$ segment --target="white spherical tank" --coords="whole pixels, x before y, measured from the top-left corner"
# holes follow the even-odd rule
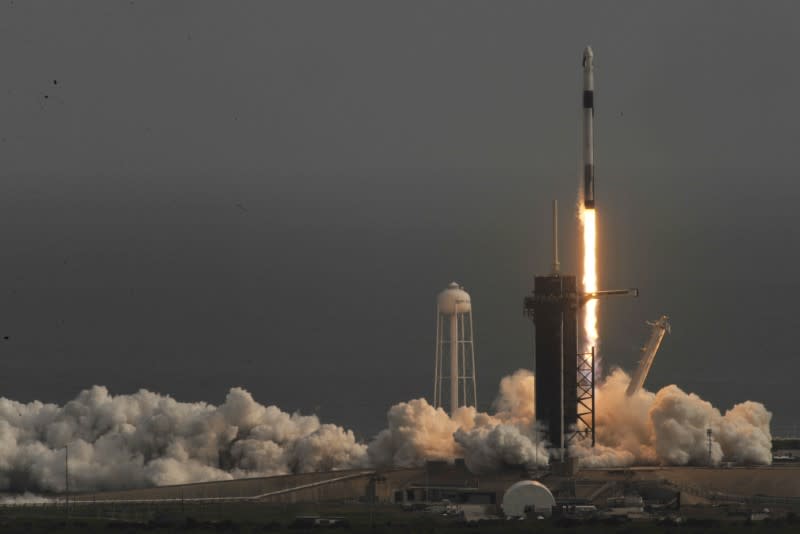
[[[448,288],[439,293],[437,300],[439,313],[448,315],[456,313],[462,313],[471,312],[471,302],[469,294],[455,282],[449,284]]]
[[[555,505],[555,500],[552,494],[548,488],[539,482],[531,480],[524,480],[514,484],[508,488],[504,494],[502,504],[502,508],[505,515],[510,518],[515,518],[524,517],[530,512],[548,516],[552,513],[552,509]]]

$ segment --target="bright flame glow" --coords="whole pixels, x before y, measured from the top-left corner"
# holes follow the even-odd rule
[[[588,293],[598,291],[597,262],[597,243],[596,214],[595,210],[581,207],[580,211],[583,239],[583,271],[582,276],[583,292]],[[583,338],[583,352],[591,352],[592,347],[595,347],[595,360],[594,365],[596,374],[600,375],[599,360],[597,355],[598,329],[598,299],[591,299],[584,305]]]

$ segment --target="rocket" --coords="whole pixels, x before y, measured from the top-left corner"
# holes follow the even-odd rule
[[[583,129],[582,145],[584,174],[583,186],[584,200],[584,209],[594,209],[595,203],[594,172],[593,145],[594,88],[593,69],[593,53],[591,47],[587,46],[584,50],[583,55]]]

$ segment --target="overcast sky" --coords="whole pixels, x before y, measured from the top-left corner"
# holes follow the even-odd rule
[[[795,2],[159,2],[131,1],[39,2],[11,0],[0,7],[0,336],[0,396],[62,402],[95,383],[122,394],[146,387],[185,400],[221,401],[230,386],[244,385],[261,402],[318,414],[367,435],[381,428],[388,405],[432,393],[435,294],[455,279],[473,295],[480,405],[488,408],[501,376],[532,364],[531,325],[522,315],[522,298],[532,287],[532,275],[549,270],[550,200],[561,200],[564,270],[576,270],[577,232],[574,211],[578,188],[582,48],[593,45],[596,69],[596,195],[599,215],[601,287],[640,287],[641,298],[603,301],[599,312],[604,364],[631,368],[648,333],[644,321],[668,313],[673,325],[647,381],[652,388],[674,383],[725,408],[745,399],[764,401],[780,425],[800,422],[796,416],[800,281],[798,156],[800,8]]]

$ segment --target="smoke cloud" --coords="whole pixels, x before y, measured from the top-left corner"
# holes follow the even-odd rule
[[[185,403],[144,390],[131,395],[111,396],[106,388],[97,386],[82,392],[63,407],[37,402],[25,404],[0,398],[0,489],[50,491],[63,491],[65,487],[64,448],[68,446],[71,489],[82,491],[183,483],[358,467],[367,464],[366,446],[357,442],[353,434],[333,425],[321,424],[317,417],[285,413],[276,407],[259,405],[244,389],[231,388],[224,403],[217,407],[204,403]]]
[[[222,405],[178,402],[170,397],[143,390],[131,395],[111,395],[105,387],[94,386],[63,406],[33,402],[26,404],[0,398],[0,491],[64,491],[64,447],[69,447],[71,489],[78,491],[102,490],[364,467],[404,467],[420,465],[426,461],[462,458],[475,473],[488,473],[509,465],[524,465],[531,468],[546,465],[552,452],[535,423],[533,374],[522,369],[502,380],[491,414],[462,406],[451,416],[420,398],[396,404],[387,411],[387,427],[367,444],[357,442],[353,432],[331,424],[322,424],[316,416],[289,414],[276,407],[258,404],[246,390],[232,387]],[[746,401],[722,414],[708,402],[673,385],[654,393],[642,390],[632,397],[624,395],[630,377],[616,368],[597,389],[597,447],[578,442],[571,449],[585,467],[706,464],[709,459],[706,429],[712,429],[711,462],[716,464],[725,459],[740,463],[767,464],[771,462],[770,412],[760,403]]]
[[[533,423],[534,376],[528,371],[521,370],[502,379],[498,396],[494,403],[494,415],[478,412],[472,407],[460,407],[451,417],[442,408],[434,408],[424,399],[417,399],[395,405],[388,411],[388,425],[369,446],[368,453],[373,466],[417,466],[427,460],[451,460],[463,457],[468,467],[475,473],[490,472],[504,465],[525,465],[532,467],[548,465],[546,443]]]
[[[615,369],[597,390],[597,407],[596,432],[598,445],[593,449],[582,443],[575,444],[571,451],[581,458],[581,464],[588,467],[598,467],[640,465],[709,465],[717,465],[724,460],[747,464],[770,464],[772,459],[770,426],[771,414],[761,403],[749,401],[737,404],[723,415],[719,410],[695,394],[685,392],[675,385],[666,386],[656,393],[642,390],[630,397],[625,394],[630,378],[622,369]],[[711,452],[710,456],[707,429],[711,429]]]

